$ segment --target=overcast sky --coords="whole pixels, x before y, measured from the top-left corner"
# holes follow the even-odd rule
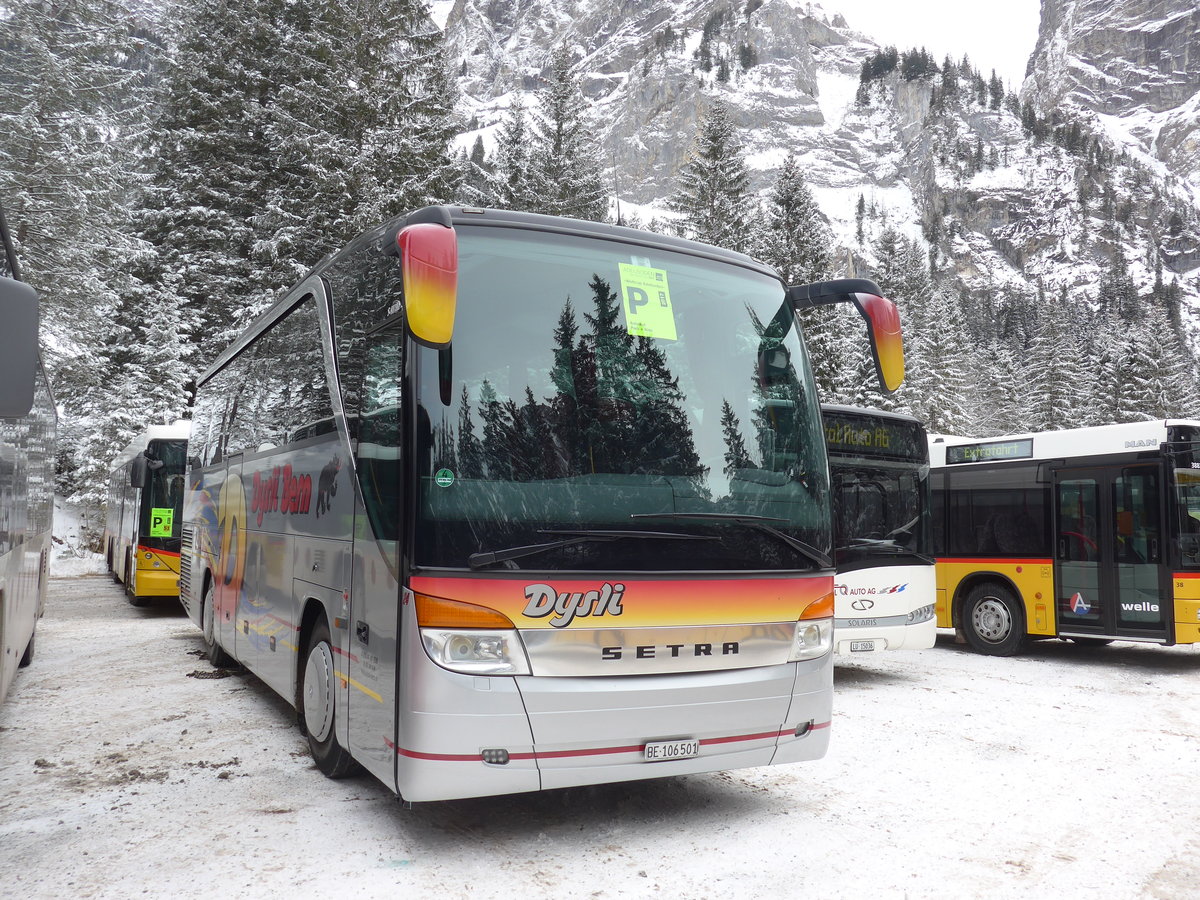
[[[1011,89],[1018,90],[1024,77],[1026,63],[1036,43],[1040,13],[1040,0],[884,0],[820,0],[820,6],[830,14],[840,11],[852,27],[883,45],[894,45],[900,50],[925,46],[940,64],[948,52],[957,61],[965,53],[986,79],[993,67]]]

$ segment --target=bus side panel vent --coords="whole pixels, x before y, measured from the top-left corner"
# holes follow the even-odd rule
[[[191,584],[191,560],[194,534],[194,529],[190,526],[183,526],[181,530],[180,580],[180,598],[186,602],[191,600],[190,588]]]

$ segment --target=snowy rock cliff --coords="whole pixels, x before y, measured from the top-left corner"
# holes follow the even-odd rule
[[[1118,141],[1165,164],[1168,171],[1189,182],[1196,195],[1200,196],[1200,5],[1184,0],[1043,0],[1041,28],[1022,92],[1043,112],[1066,106],[1089,112]]]
[[[924,242],[936,267],[954,270],[968,295],[990,304],[1040,290],[1094,293],[1104,273],[1119,263],[1144,293],[1159,279],[1177,285],[1184,305],[1200,310],[1200,107],[1200,14],[1193,0],[1043,0],[1043,24],[1020,100],[1000,84],[993,95],[981,74],[957,62],[915,74],[896,68],[862,85],[862,66],[889,43],[885,34],[870,38],[849,27],[831,0],[826,8],[799,0],[646,0],[453,0],[445,25],[472,128],[461,140],[468,149],[479,135],[488,143],[515,95],[540,87],[555,48],[570,49],[593,112],[612,189],[623,201],[645,206],[642,221],[661,212],[687,154],[708,97],[726,100],[739,127],[755,190],[768,190],[785,155],[793,151],[840,244],[839,269],[851,275],[872,271],[874,238],[890,225]]]

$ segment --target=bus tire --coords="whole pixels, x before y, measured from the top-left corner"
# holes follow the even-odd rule
[[[319,769],[329,778],[342,778],[354,773],[358,767],[348,752],[337,742],[335,729],[338,679],[335,674],[332,645],[328,625],[323,618],[318,618],[309,637],[301,675],[299,712],[301,728],[307,736],[311,753]]]
[[[1011,590],[997,582],[984,582],[973,587],[967,595],[962,609],[962,625],[968,644],[976,651],[984,654],[998,656],[1011,656],[1024,651],[1027,639],[1023,609]]]
[[[149,598],[138,596],[136,592],[136,556],[131,553],[127,560],[126,569],[125,591],[130,604],[136,607],[144,607],[148,606],[150,602]]]
[[[19,668],[24,668],[29,666],[32,662],[34,658],[36,632],[31,635],[27,645],[19,662]]]
[[[216,668],[226,669],[235,668],[237,664],[236,660],[221,647],[216,636],[215,611],[215,591],[213,583],[210,579],[206,584],[201,613],[201,625],[204,643],[210,664]]]

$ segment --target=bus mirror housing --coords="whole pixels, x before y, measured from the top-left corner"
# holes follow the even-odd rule
[[[145,486],[147,480],[148,466],[148,459],[142,454],[137,454],[131,462],[129,477],[129,483],[132,488],[141,488]]]
[[[898,310],[894,302],[884,297],[875,282],[864,279],[839,279],[831,281],[792,286],[787,289],[787,297],[796,310],[846,302],[853,303],[866,322],[879,383],[885,392],[892,393],[903,383],[905,374],[904,354]]]
[[[409,225],[400,230],[396,238],[402,269],[406,321],[411,335],[420,343],[436,348],[448,348],[453,334],[456,306],[458,256],[456,234],[453,228],[439,223],[422,222]]]
[[[38,368],[38,334],[39,320],[38,297],[36,291],[27,284],[7,277],[0,277],[0,322],[4,323],[0,331],[0,418],[15,418],[27,415],[33,407],[35,379]]]

